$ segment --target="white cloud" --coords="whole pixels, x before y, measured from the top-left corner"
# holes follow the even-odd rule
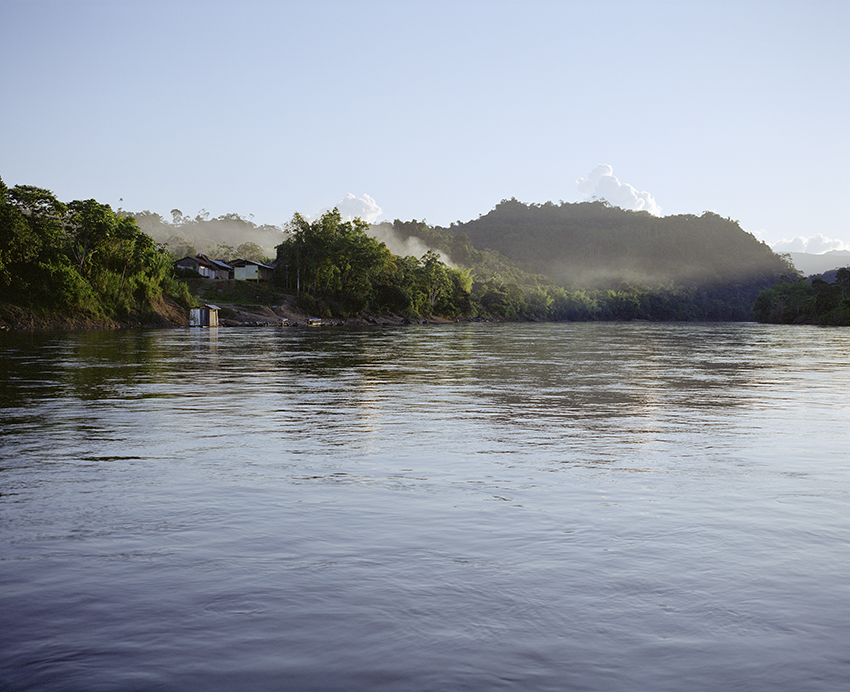
[[[362,197],[358,198],[349,192],[343,200],[334,205],[339,211],[344,221],[349,221],[355,218],[359,218],[369,223],[373,223],[382,215],[383,211],[373,198],[364,193]]]
[[[660,215],[661,209],[651,195],[647,192],[639,191],[629,184],[620,182],[613,174],[612,166],[605,164],[599,164],[586,178],[577,178],[576,183],[579,192],[589,198],[592,197],[603,198],[612,204],[623,209],[647,211],[654,215]]]
[[[850,243],[840,240],[827,238],[822,233],[807,237],[799,236],[789,240],[784,239],[770,245],[775,252],[787,253],[788,252],[797,252],[813,254],[821,254],[833,250],[850,250]]]

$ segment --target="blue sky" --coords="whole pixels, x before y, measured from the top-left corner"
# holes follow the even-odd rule
[[[576,180],[601,179],[610,195],[625,192],[663,214],[717,212],[769,243],[806,237],[809,251],[850,247],[850,3],[824,0],[587,2],[491,1],[210,2],[0,0],[0,175],[7,184],[33,184],[53,190],[61,200],[93,198],[127,210],[219,214],[234,212],[260,223],[284,224],[296,211],[310,215],[341,202],[375,201],[385,219],[424,219],[439,226],[479,217],[507,197],[529,202],[584,200]]]

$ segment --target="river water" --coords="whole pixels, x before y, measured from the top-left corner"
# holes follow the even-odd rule
[[[590,323],[586,324],[454,324],[362,329],[183,329],[57,334],[0,333],[0,690],[385,690],[814,691],[850,688],[850,330],[741,324]]]

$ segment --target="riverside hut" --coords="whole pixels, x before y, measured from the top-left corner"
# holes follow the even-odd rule
[[[192,308],[190,311],[190,327],[218,327],[218,311],[221,309],[217,306],[209,304],[199,308]]]

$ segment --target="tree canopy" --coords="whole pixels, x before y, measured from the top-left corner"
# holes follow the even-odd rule
[[[92,199],[62,203],[48,190],[20,184],[10,189],[0,179],[0,287],[5,297],[25,306],[50,310],[62,309],[99,316],[124,316],[149,310],[153,301],[159,300],[164,290],[181,293],[172,277],[170,256],[155,244],[152,238],[141,231],[133,218],[114,212],[109,206]]]
[[[310,307],[321,301],[327,311],[349,315],[357,314],[367,309],[377,312],[388,311],[424,316],[434,315],[453,316],[469,313],[470,273],[448,267],[431,251],[420,258],[395,256],[385,245],[368,234],[369,225],[360,219],[344,222],[337,208],[312,221],[296,213],[285,229],[288,238],[277,247],[276,283],[305,296],[302,300]]]

